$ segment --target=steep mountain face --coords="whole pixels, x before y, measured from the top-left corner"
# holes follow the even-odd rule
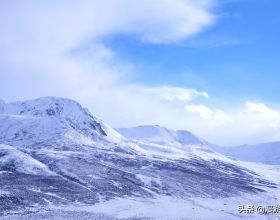
[[[139,134],[134,134],[134,141],[124,137],[100,120],[91,115],[88,111],[72,100],[49,97],[30,101],[0,104],[0,216],[9,215],[16,212],[21,213],[37,211],[45,207],[64,205],[73,205],[78,206],[87,204],[91,205],[116,198],[155,198],[159,196],[186,199],[197,197],[217,199],[243,195],[258,195],[278,188],[277,183],[264,178],[255,172],[209,149],[206,142],[187,132],[179,131],[174,131],[157,126],[149,127]]]
[[[254,145],[246,145],[230,147],[225,147],[213,146],[213,149],[223,154],[235,159],[247,161],[256,162],[273,165],[280,165],[280,142],[273,142],[271,143],[266,143]]]

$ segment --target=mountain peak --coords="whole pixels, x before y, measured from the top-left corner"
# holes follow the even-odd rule
[[[88,110],[84,108],[77,102],[70,99],[51,97],[45,97],[37,99],[19,102],[3,103],[0,106],[0,122],[2,126],[0,128],[0,141],[3,139],[11,141],[6,144],[17,141],[22,143],[24,139],[26,144],[34,145],[36,143],[32,140],[40,140],[47,143],[57,140],[63,140],[70,143],[69,141],[82,144],[92,143],[99,140],[118,142],[122,137],[115,131],[99,119],[93,116]]]
[[[62,116],[66,117],[69,116],[76,117],[82,114],[88,114],[88,111],[81,106],[80,104],[73,100],[69,99],[53,97],[43,97],[36,99],[19,102],[3,103],[1,104],[2,108],[1,112],[5,114],[23,115],[27,115],[36,117],[49,116]]]

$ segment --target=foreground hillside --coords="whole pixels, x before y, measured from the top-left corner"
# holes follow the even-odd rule
[[[277,173],[278,167],[264,167],[259,171],[255,165],[244,164],[234,161],[210,149],[206,141],[197,138],[190,133],[182,132],[173,133],[167,129],[163,132],[168,141],[160,140],[159,136],[152,140],[149,136],[145,136],[145,140],[138,140],[124,137],[116,131],[74,101],[60,98],[47,97],[29,101],[9,103],[0,102],[0,218],[7,219],[135,219],[195,219],[215,219],[219,218],[238,219],[249,215],[240,215],[237,210],[240,204],[246,205],[252,203],[260,204],[275,205],[279,203],[279,183],[276,176],[272,177],[265,175],[267,171]],[[256,215],[260,218],[277,218],[276,215],[270,216]]]

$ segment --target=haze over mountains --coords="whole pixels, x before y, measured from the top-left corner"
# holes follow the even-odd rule
[[[215,219],[219,218],[238,219],[244,217],[237,212],[238,203],[254,202],[261,204],[279,203],[279,194],[280,175],[278,166],[268,166],[249,163],[234,160],[214,151],[213,145],[187,131],[176,131],[158,126],[143,126],[127,129],[113,129],[76,102],[68,99],[49,97],[45,97],[34,100],[10,103],[0,102],[0,218],[7,219],[38,219],[42,218],[53,219],[78,219],[189,219]],[[167,209],[160,212],[155,211],[163,206]],[[258,216],[263,220],[267,216]]]
[[[246,145],[230,147],[221,147],[217,146],[211,147],[216,151],[233,158],[242,160],[246,161],[257,162],[267,164],[276,165],[280,165],[280,142],[271,142],[269,143],[265,143],[253,145]]]

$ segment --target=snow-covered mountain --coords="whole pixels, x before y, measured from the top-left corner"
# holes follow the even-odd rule
[[[258,201],[266,204],[269,200],[278,202],[279,183],[276,178],[268,177],[265,172],[259,173],[254,165],[243,165],[211,150],[205,141],[196,137],[189,132],[175,131],[157,126],[149,126],[144,129],[135,127],[133,132],[119,130],[125,137],[120,134],[74,101],[60,98],[47,97],[29,101],[9,103],[1,102],[0,107],[0,217],[7,219],[16,219],[23,215],[28,219],[52,218],[57,220],[57,214],[64,216],[60,219],[76,219],[82,216],[86,219],[131,219],[135,217],[165,219],[165,213],[179,204],[184,204],[189,213],[181,211],[169,213],[169,219],[189,218],[193,219],[201,212],[210,213],[217,218],[226,217],[230,219],[239,218],[236,201]],[[167,206],[161,213],[136,212],[142,207],[147,211],[148,204],[152,204],[156,207]],[[210,206],[202,202],[202,198],[217,206]],[[269,172],[275,169],[270,167]]]
[[[171,145],[174,144],[179,145],[177,144],[186,145],[194,145],[207,146],[208,144],[206,141],[197,137],[191,133],[187,131],[181,130],[176,131],[157,125],[143,125],[145,126],[140,126],[129,128],[117,128],[116,130],[123,135],[128,138],[133,139],[149,142],[159,144],[167,144]]]
[[[182,156],[192,158],[198,155],[205,158],[214,158],[218,159],[222,156],[215,153],[209,146],[211,145],[206,141],[197,137],[189,131],[179,130],[177,131],[157,125],[145,125],[129,128],[115,128],[118,132],[128,139],[136,141],[138,146],[140,146],[142,150],[145,150],[151,154],[154,154],[163,156],[182,157]]]
[[[236,159],[241,160],[255,162],[274,165],[280,165],[280,142],[272,142],[270,143],[266,143],[254,145],[246,145],[230,147],[225,147],[213,146],[213,149],[223,154]]]
[[[12,144],[25,147],[27,144],[29,148],[34,148],[39,147],[42,141],[44,144],[53,145],[52,147],[58,147],[63,144],[64,140],[69,146],[69,143],[75,144],[76,143],[80,144],[82,143],[103,141],[112,142],[116,142],[120,141],[122,137],[116,132],[103,122],[90,114],[89,111],[81,107],[78,103],[68,99],[48,97],[22,102],[5,103],[3,102],[0,103],[0,143]]]

